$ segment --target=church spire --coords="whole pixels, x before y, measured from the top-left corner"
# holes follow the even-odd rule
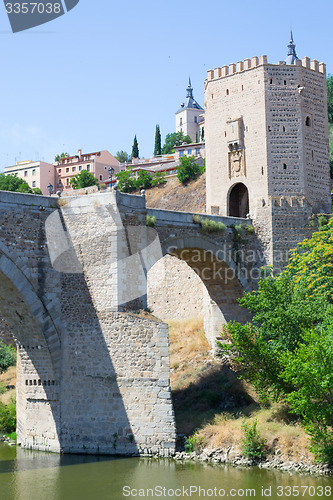
[[[296,48],[296,46],[293,39],[293,34],[291,29],[290,40],[288,47],[288,55],[286,60],[286,64],[291,65],[295,64],[295,62],[298,58],[296,54],[295,46]]]
[[[189,76],[189,83],[186,90],[187,90],[187,94],[186,97],[188,98],[192,98],[193,100],[193,89],[191,83],[191,79]]]

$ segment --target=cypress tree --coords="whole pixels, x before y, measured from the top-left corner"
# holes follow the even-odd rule
[[[136,135],[135,134],[132,150],[132,158],[139,158],[139,152],[138,143]]]
[[[156,125],[155,137],[155,141],[154,156],[162,155],[161,154],[161,136],[160,129],[159,125]]]

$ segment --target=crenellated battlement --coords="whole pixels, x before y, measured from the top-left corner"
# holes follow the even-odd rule
[[[247,58],[243,61],[239,61],[235,64],[236,63],[231,63],[228,65],[224,65],[221,67],[217,67],[213,70],[208,70],[206,82],[217,79],[227,77],[234,74],[244,72],[255,68],[259,66],[268,65],[266,54],[259,57],[255,56],[251,59]],[[307,57],[303,57],[303,60],[297,59],[295,62],[294,66],[303,67],[310,70],[326,75],[326,64],[322,62],[320,63],[316,60],[311,60]],[[287,66],[284,61],[279,61],[277,65],[269,64],[272,66]]]

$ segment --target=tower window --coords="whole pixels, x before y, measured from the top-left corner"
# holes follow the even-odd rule
[[[197,123],[197,116],[194,117],[194,122]]]
[[[244,85],[242,85],[242,91],[244,91]]]
[[[261,172],[263,176],[264,174],[264,167],[261,167]]]
[[[286,163],[283,163],[283,169],[286,170],[287,168],[287,167]]]
[[[229,89],[226,89],[226,95],[229,95]]]
[[[183,124],[182,119],[181,117],[180,120],[180,126]]]
[[[284,81],[284,85],[287,85],[287,81],[285,79]]]
[[[270,84],[274,83],[273,82],[272,77],[270,80]]]
[[[311,123],[310,117],[308,115],[306,118],[305,125],[310,127]]]
[[[284,125],[283,128],[283,132],[287,131],[286,130]]]

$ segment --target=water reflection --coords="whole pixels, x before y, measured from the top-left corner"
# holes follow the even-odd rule
[[[238,498],[247,497],[264,498],[268,496],[274,500],[290,496],[286,487],[294,488],[295,493],[299,489],[299,497],[304,499],[317,498],[332,498],[328,488],[333,488],[333,479],[329,478],[269,471],[257,468],[235,468],[228,466],[188,463],[180,464],[170,460],[159,460],[119,458],[71,455],[62,456],[12,448],[0,444],[0,500],[120,500],[126,498],[190,498],[197,499],[212,496],[208,493],[216,491],[225,492],[224,496]],[[262,487],[269,495],[263,495]],[[279,491],[278,487],[286,488]],[[222,498],[217,495],[212,498]],[[198,489],[202,489],[200,495]]]

